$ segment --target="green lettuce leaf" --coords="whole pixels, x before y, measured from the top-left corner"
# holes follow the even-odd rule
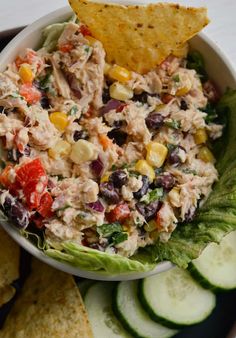
[[[56,49],[57,44],[58,40],[64,29],[68,23],[69,22],[76,22],[77,20],[76,16],[74,14],[73,16],[69,18],[69,20],[65,22],[52,24],[48,26],[43,30],[42,34],[42,38],[41,45],[46,51],[51,52]]]
[[[63,262],[67,262],[71,264],[84,270],[99,271],[114,274],[131,272],[132,271],[137,271],[142,272],[150,270],[154,268],[154,264],[143,262],[137,260],[133,260],[119,255],[103,252],[80,245],[71,241],[63,242],[64,253],[58,250],[52,249],[48,249],[44,252],[49,256]]]

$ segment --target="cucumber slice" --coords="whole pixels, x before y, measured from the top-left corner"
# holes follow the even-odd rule
[[[82,298],[84,298],[86,293],[87,293],[88,290],[95,282],[91,280],[83,279],[85,280],[82,280],[78,282],[77,281],[77,285],[81,294]]]
[[[178,332],[167,328],[151,320],[147,313],[144,310],[139,302],[137,295],[137,281],[128,281],[126,282],[120,282],[117,286],[115,290],[115,296],[113,299],[113,308],[114,312],[119,319],[122,323],[125,328],[131,333],[133,337],[144,338],[166,338],[171,337]]]
[[[203,289],[191,276],[188,271],[175,267],[175,268],[159,274],[146,278],[140,282],[139,286],[140,298],[142,304],[149,313],[150,317],[158,322],[171,328],[179,328],[195,324],[200,322],[207,318],[215,307],[216,301],[215,295],[211,291]]]
[[[90,287],[85,295],[85,300],[84,298],[85,305],[93,332],[94,338],[131,338],[121,325],[114,315],[112,311],[112,305],[111,307],[112,299],[112,293],[115,283],[101,282],[100,283],[96,283]]]
[[[209,288],[215,291],[225,291],[230,290],[236,288],[236,231],[233,231],[223,238],[220,244],[212,243],[206,247],[198,259],[193,260],[189,267],[191,273],[202,286]]]

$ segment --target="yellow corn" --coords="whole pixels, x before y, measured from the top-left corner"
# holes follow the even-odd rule
[[[54,147],[49,149],[48,152],[49,156],[54,159],[58,159],[59,158],[68,156],[70,153],[71,147],[70,143],[67,142],[61,139],[61,140],[58,141]]]
[[[34,79],[34,75],[31,69],[30,65],[25,63],[26,64],[22,64],[19,69],[19,75],[21,79],[22,82],[25,83],[32,83],[32,82]]]
[[[133,96],[133,90],[126,86],[118,82],[115,82],[110,86],[109,91],[111,98],[119,100],[124,101],[131,99]]]
[[[155,173],[154,169],[150,166],[146,160],[140,160],[136,163],[135,168],[135,170],[141,174],[144,175],[148,176],[148,177],[151,183],[153,181],[155,177]]]
[[[151,142],[146,146],[147,152],[147,154],[146,159],[149,164],[157,168],[160,168],[163,164],[167,156],[168,152],[168,148],[162,144],[157,142]]]
[[[49,118],[50,118],[51,123],[53,123],[56,128],[60,131],[63,132],[67,126],[68,124],[68,118],[66,113],[60,112],[55,112],[51,113]]]
[[[208,148],[204,146],[200,149],[198,154],[198,158],[207,163],[208,162],[214,163],[215,161],[214,155],[212,153]]]
[[[96,40],[94,37],[87,35],[86,34],[86,39],[91,47],[95,42],[97,42],[97,38]]]
[[[158,112],[162,110],[166,107],[166,104],[160,104],[156,106],[155,111]]]
[[[144,227],[145,231],[150,232],[151,232],[157,229],[157,225],[155,221],[153,220],[150,221],[144,225]]]
[[[110,175],[110,173],[107,173],[102,176],[100,181],[101,183],[108,182]]]
[[[180,207],[181,205],[180,195],[180,191],[179,188],[176,187],[174,188],[169,192],[168,196],[171,203],[174,207]]]
[[[104,75],[108,75],[109,71],[110,70],[112,66],[110,64],[106,63],[105,62],[104,69]]]
[[[79,140],[73,144],[71,149],[70,158],[74,163],[79,164],[87,161],[91,161],[96,159],[98,154],[96,146],[92,143],[88,141],[81,139]]]
[[[126,82],[130,80],[131,78],[131,72],[125,68],[117,65],[113,65],[110,69],[108,73],[109,77],[114,80],[116,80],[120,82]]]
[[[194,137],[195,143],[199,145],[200,144],[202,144],[206,142],[208,138],[208,137],[207,133],[205,129],[198,129],[194,135]]]
[[[175,95],[178,96],[183,96],[187,94],[191,89],[192,87],[192,83],[188,76],[186,75],[181,75],[180,78],[180,84],[182,83],[183,85],[179,87],[178,88]]]

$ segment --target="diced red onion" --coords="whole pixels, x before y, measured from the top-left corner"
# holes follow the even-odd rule
[[[105,105],[101,108],[100,108],[99,112],[100,116],[102,116],[112,110],[116,109],[122,105],[122,103],[118,100],[112,99],[108,101],[106,105]]]
[[[104,166],[103,162],[99,156],[97,156],[99,157],[95,160],[91,162],[90,167],[91,170],[93,174],[97,177],[101,177],[101,176],[103,172]]]
[[[98,201],[91,203],[87,203],[87,206],[93,210],[97,212],[103,212],[105,208],[104,207],[102,203],[101,204],[100,200],[96,200]]]

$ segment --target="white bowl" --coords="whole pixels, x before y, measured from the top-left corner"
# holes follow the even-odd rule
[[[47,256],[24,237],[20,235],[19,231],[13,226],[6,222],[1,221],[2,226],[15,241],[26,250],[34,256],[57,269],[64,271],[68,273],[82,277],[91,279],[111,281],[112,280],[129,280],[143,278],[170,269],[173,265],[169,262],[164,262],[157,264],[153,270],[146,272],[131,272],[124,274],[119,274],[113,275],[104,273],[89,271],[85,271],[67,264],[55,260]],[[6,68],[7,64],[13,61],[25,48],[29,47],[34,49],[38,47],[40,41],[42,29],[48,25],[53,23],[62,22],[68,19],[72,13],[70,7],[65,7],[49,14],[41,18],[20,32],[7,46],[0,54],[0,71],[2,71]],[[206,69],[212,80],[213,79],[223,93],[227,87],[236,88],[236,75],[229,61],[217,46],[204,35],[200,34],[191,40],[191,46],[201,52],[206,61]]]

